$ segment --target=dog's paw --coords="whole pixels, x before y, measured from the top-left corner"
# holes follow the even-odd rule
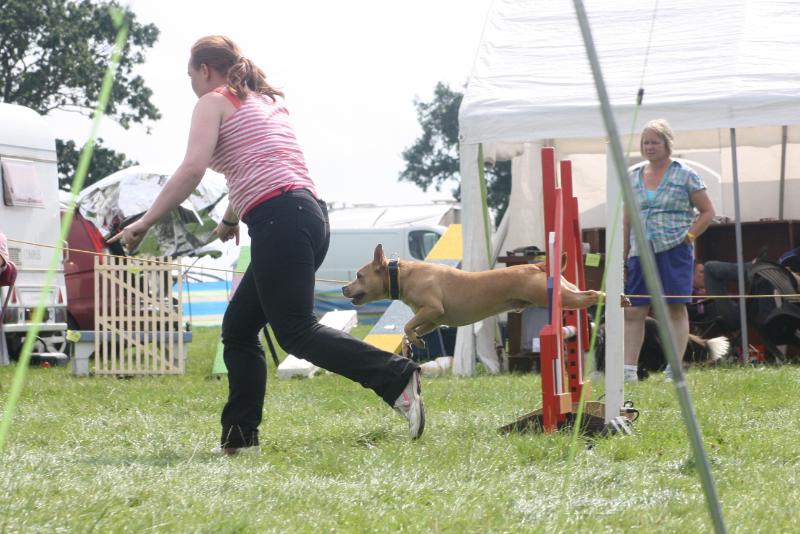
[[[425,344],[424,340],[415,332],[413,332],[405,335],[408,342],[419,348],[424,348]]]
[[[401,355],[409,359],[413,359],[412,349],[412,345],[407,335],[404,335],[401,344]]]

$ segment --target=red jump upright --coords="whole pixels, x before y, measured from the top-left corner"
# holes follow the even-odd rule
[[[571,161],[560,161],[560,184],[556,172],[554,148],[548,147],[541,150],[544,216],[549,322],[540,331],[540,356],[542,408],[526,415],[515,422],[502,427],[501,431],[541,430],[551,432],[575,422],[585,383],[583,377],[586,352],[590,345],[589,318],[586,310],[563,310],[561,302],[561,275],[581,289],[585,289],[581,232],[577,199],[573,192]],[[629,433],[634,410],[616,419],[611,429],[604,421],[605,406],[601,402],[587,401],[584,405],[585,411],[581,423],[582,431],[592,433]]]
[[[543,430],[548,431],[556,430],[573,410],[573,404],[579,402],[583,385],[584,348],[589,346],[588,317],[585,310],[576,310],[563,311],[561,304],[561,285],[562,267],[565,278],[579,287],[585,287],[585,279],[583,270],[580,229],[578,218],[577,199],[573,196],[571,161],[560,161],[561,179],[560,188],[556,174],[554,148],[542,148],[542,168],[548,280],[548,299],[550,323],[542,328],[540,335],[540,354],[543,408],[542,415]],[[578,334],[565,339],[564,327]]]

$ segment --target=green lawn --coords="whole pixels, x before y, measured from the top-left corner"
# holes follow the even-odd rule
[[[271,364],[260,456],[221,458],[209,454],[218,437],[218,416],[226,395],[227,381],[207,378],[218,337],[218,329],[196,330],[185,376],[135,379],[73,378],[65,368],[31,368],[4,453],[0,454],[0,532],[461,532],[709,532],[711,525],[673,388],[659,376],[625,389],[642,413],[633,436],[585,441],[572,464],[566,462],[571,435],[499,434],[497,428],[540,404],[539,379],[534,374],[423,379],[423,391],[427,409],[427,430],[419,442],[408,441],[406,422],[369,391],[340,377],[324,374],[310,380],[277,381]],[[797,532],[800,496],[799,367],[694,369],[687,375],[730,532]],[[0,402],[5,403],[15,368],[0,368]]]

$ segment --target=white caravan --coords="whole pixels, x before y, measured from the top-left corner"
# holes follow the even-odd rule
[[[2,328],[5,335],[0,338],[0,363],[8,363],[8,355],[15,357],[19,354],[25,335],[32,327],[33,312],[42,294],[46,295],[46,306],[43,322],[39,324],[39,334],[33,349],[32,362],[67,360],[64,354],[67,310],[63,258],[59,258],[53,284],[49,287],[44,286],[53,251],[60,235],[60,217],[55,140],[44,118],[29,108],[0,102],[0,176],[3,200],[0,204],[0,231],[7,235],[11,261],[17,265],[18,276],[14,287],[0,289],[1,302],[5,301],[6,293],[11,290],[9,305],[2,322]]]

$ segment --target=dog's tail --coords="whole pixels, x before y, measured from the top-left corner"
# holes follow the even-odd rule
[[[717,363],[727,354],[730,348],[730,343],[727,337],[721,336],[709,339],[705,339],[690,333],[690,340],[700,346],[706,348],[708,355],[708,361],[711,363]]]

